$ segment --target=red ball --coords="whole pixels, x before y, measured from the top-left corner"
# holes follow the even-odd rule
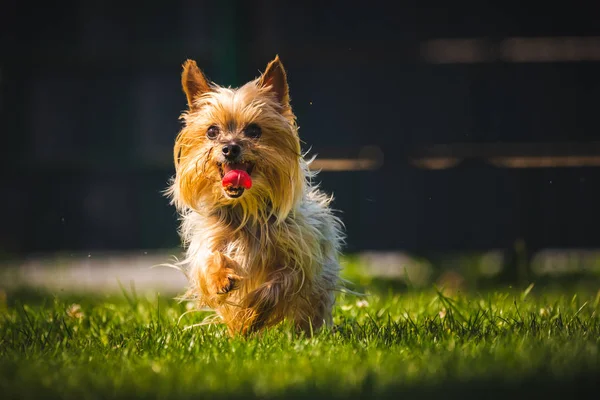
[[[238,187],[242,187],[245,189],[250,189],[252,186],[252,180],[250,176],[246,171],[240,170],[232,170],[227,172],[223,178],[222,183],[223,187],[231,187],[229,186]]]

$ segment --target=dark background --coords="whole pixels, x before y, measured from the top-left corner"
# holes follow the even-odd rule
[[[235,87],[257,76],[277,53],[288,70],[292,98],[305,146],[323,158],[356,157],[364,146],[377,146],[383,154],[383,163],[378,170],[321,173],[322,188],[334,194],[348,233],[347,251],[399,249],[425,253],[438,251],[507,248],[522,238],[530,248],[561,247],[591,248],[600,245],[599,167],[500,168],[489,159],[509,155],[599,157],[600,43],[599,2],[541,3],[514,7],[483,2],[463,6],[435,0],[426,7],[390,2],[314,2],[222,1],[117,2],[85,0],[54,4],[0,1],[0,182],[0,252],[13,257],[33,252],[162,248],[178,246],[176,213],[162,194],[172,173],[172,145],[180,126],[179,116],[186,103],[180,87],[181,63],[192,57],[214,82]],[[563,44],[562,53],[539,45],[526,54],[541,52],[544,61],[513,62],[502,53],[502,42],[511,38],[550,38]],[[427,48],[428,41],[440,39],[476,40],[477,53],[456,49],[446,52],[455,61],[445,62]],[[438,170],[419,168],[414,160],[432,155],[462,159],[455,167]],[[590,38],[585,46],[560,37]]]

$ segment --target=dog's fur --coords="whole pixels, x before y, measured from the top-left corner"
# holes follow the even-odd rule
[[[280,59],[276,57],[261,76],[236,89],[221,87],[207,80],[194,61],[188,60],[183,64],[182,85],[188,101],[188,110],[182,114],[184,125],[175,142],[174,157],[176,172],[168,192],[182,219],[180,232],[183,243],[187,248],[186,257],[181,263],[190,283],[187,296],[198,300],[199,305],[213,308],[228,327],[230,334],[255,332],[289,318],[296,327],[310,333],[331,322],[334,293],[340,286],[338,256],[343,239],[341,222],[329,208],[331,198],[323,194],[311,182],[312,175],[302,155],[296,120],[291,108],[286,73]],[[223,145],[233,141],[241,146],[241,161],[249,165],[253,186],[235,199],[222,187],[223,167],[227,162],[221,151]],[[244,133],[249,124],[257,124],[263,131],[259,138],[248,138]],[[219,136],[211,140],[206,136],[210,126],[218,130]]]

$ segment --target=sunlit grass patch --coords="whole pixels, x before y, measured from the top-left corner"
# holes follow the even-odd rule
[[[117,296],[50,295],[20,292],[8,293],[0,310],[0,392],[3,398],[262,398],[295,398],[392,397],[399,395],[444,398],[530,396],[559,397],[593,388],[600,372],[598,294],[590,292],[573,293],[539,290],[533,286],[525,290],[506,290],[481,293],[442,292],[434,289],[373,293],[361,297],[342,295],[335,309],[335,326],[308,339],[284,325],[250,338],[229,338],[224,327],[217,325],[190,327],[203,321],[210,313],[189,311],[185,304],[158,295],[140,296],[128,290]]]

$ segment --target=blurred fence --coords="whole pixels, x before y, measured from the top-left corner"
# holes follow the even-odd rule
[[[470,249],[509,248],[520,238],[530,247],[598,247],[600,138],[597,111],[600,92],[600,31],[594,6],[553,9],[549,4],[540,14],[483,5],[473,8],[388,6],[351,7],[345,2],[320,3],[171,1],[167,6],[152,2],[133,4],[81,1],[46,10],[14,1],[1,5],[0,120],[2,134],[0,250],[10,255],[36,251],[95,249],[106,250],[177,247],[176,214],[161,193],[172,173],[171,150],[185,102],[179,83],[180,65],[187,58],[195,58],[210,78],[223,85],[238,85],[256,76],[277,52],[289,71],[292,99],[306,146],[317,154],[323,189],[334,193],[348,231],[348,251],[401,249],[422,252]]]

